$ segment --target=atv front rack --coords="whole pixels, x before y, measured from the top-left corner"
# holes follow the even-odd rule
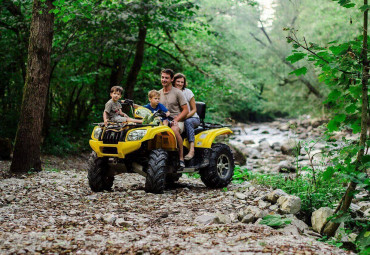
[[[138,127],[155,126],[159,126],[156,124],[148,124],[130,123],[113,122],[109,122],[107,127],[106,128],[110,129],[111,128],[121,128],[129,126],[132,127]],[[93,123],[91,124],[95,126],[97,125],[101,127],[106,127],[104,126],[106,125],[102,122],[98,123]]]

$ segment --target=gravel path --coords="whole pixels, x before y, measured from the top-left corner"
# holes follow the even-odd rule
[[[26,176],[22,178],[9,178],[0,180],[0,254],[38,253],[43,254],[114,254],[118,253],[131,254],[302,254],[349,254],[347,252],[305,236],[291,234],[258,224],[242,224],[237,219],[237,210],[248,205],[256,205],[259,199],[243,200],[237,199],[233,193],[247,189],[243,184],[231,184],[227,191],[207,189],[199,180],[182,177],[178,186],[167,190],[161,195],[148,194],[144,193],[144,178],[136,174],[125,174],[116,176],[113,192],[93,193],[89,188],[83,164],[76,164],[71,161],[54,158],[49,161],[48,171]],[[224,224],[200,224],[197,217],[216,213],[230,217],[231,222]],[[56,171],[53,166],[64,163],[66,170]],[[78,169],[70,169],[71,165]]]

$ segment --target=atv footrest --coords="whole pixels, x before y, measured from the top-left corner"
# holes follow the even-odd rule
[[[180,171],[177,171],[177,173],[191,173],[196,171],[196,168],[190,167],[192,168],[184,168]]]

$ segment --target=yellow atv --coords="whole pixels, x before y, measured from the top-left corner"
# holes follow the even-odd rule
[[[134,109],[132,100],[126,100],[125,103],[130,105],[135,117],[144,119],[149,124],[121,123],[111,123],[105,128],[103,123],[97,123],[91,135],[90,145],[93,150],[89,160],[88,177],[90,188],[95,192],[106,190],[111,190],[115,175],[126,172],[136,172],[146,178],[145,188],[146,192],[157,193],[163,193],[165,186],[178,181],[183,173],[190,173],[199,172],[203,183],[209,188],[222,188],[227,186],[232,179],[234,168],[234,160],[232,152],[227,145],[220,143],[214,143],[216,136],[233,133],[229,128],[219,124],[204,123],[206,104],[197,101],[197,112],[201,120],[201,124],[195,131],[195,156],[189,161],[185,161],[186,168],[180,168],[176,138],[171,128],[161,124],[160,118],[164,114],[159,112],[152,114],[149,109],[142,107]],[[189,147],[189,143],[186,137],[184,143],[184,154]]]

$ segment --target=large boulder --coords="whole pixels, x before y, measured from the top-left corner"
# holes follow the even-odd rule
[[[320,126],[326,122],[326,121],[321,119],[315,118],[313,119],[311,119],[311,124],[313,128],[316,128]]]
[[[285,195],[287,196],[281,196],[277,201],[277,202],[280,206],[280,211],[287,214],[294,214],[298,213],[301,207],[301,199],[298,197],[290,195]]]
[[[288,217],[288,218],[292,219],[292,220],[291,224],[295,226],[296,228],[297,226],[297,228],[301,234],[307,232],[309,230],[309,226],[304,222],[293,215]]]
[[[285,123],[282,124],[277,128],[281,131],[288,131],[290,128],[289,124]]]
[[[303,119],[300,123],[301,126],[306,128],[311,125],[311,120],[309,119]]]
[[[235,195],[235,197],[241,200],[245,200],[246,199],[246,195],[242,193],[238,192],[236,192]]]
[[[242,223],[244,218],[244,223],[248,223],[253,222],[259,218],[262,218],[268,214],[269,213],[265,210],[262,210],[260,209],[256,206],[247,206],[239,211],[238,214],[238,218]]]
[[[232,220],[231,219],[229,215],[227,215],[220,213],[216,213],[215,216],[216,216],[216,220],[215,221],[220,224],[226,224],[231,223]]]
[[[271,147],[269,142],[267,141],[263,141],[259,143],[258,150],[261,151],[271,150]]]
[[[328,217],[332,216],[334,212],[331,208],[327,207],[323,207],[313,212],[311,218],[312,227],[316,232],[320,233],[320,232]]]
[[[247,214],[240,219],[242,220],[239,220],[243,223],[247,223],[246,224],[255,222],[256,221],[256,217],[252,214],[251,213]]]
[[[245,145],[255,144],[256,143],[252,140],[244,140],[243,143]]]
[[[292,173],[296,172],[296,169],[294,165],[293,167],[293,164],[288,161],[284,160],[285,161],[280,161],[277,167],[277,171],[283,173]]]
[[[272,149],[276,151],[280,151],[281,148],[281,144],[278,142],[274,142],[271,146]]]
[[[296,156],[297,150],[299,153],[300,149],[301,148],[297,148],[297,144],[295,140],[294,140],[291,139],[284,142],[283,143],[280,148],[283,154],[286,155]]]
[[[236,146],[229,144],[229,146],[231,149],[234,156],[235,163],[242,166],[246,164],[247,159],[246,155],[242,152],[242,149]]]
[[[370,219],[370,208],[364,211],[364,216],[368,218],[369,217]]]
[[[202,215],[195,218],[195,223],[202,225],[208,225],[210,224],[219,223],[219,218],[215,215],[208,215],[204,214],[206,215]]]
[[[364,212],[369,209],[370,209],[370,202],[366,201],[361,201],[363,202],[359,202],[358,205],[359,206],[361,211]]]
[[[280,189],[277,189],[273,191],[268,194],[265,199],[270,202],[272,203],[276,203],[278,199],[282,196],[286,196],[288,194],[284,192],[284,191]]]
[[[247,147],[242,150],[242,151],[248,158],[257,159],[262,158],[262,157],[261,153],[255,148]]]
[[[260,199],[259,201],[258,199],[258,207],[261,209],[265,209],[271,206],[271,204]]]

